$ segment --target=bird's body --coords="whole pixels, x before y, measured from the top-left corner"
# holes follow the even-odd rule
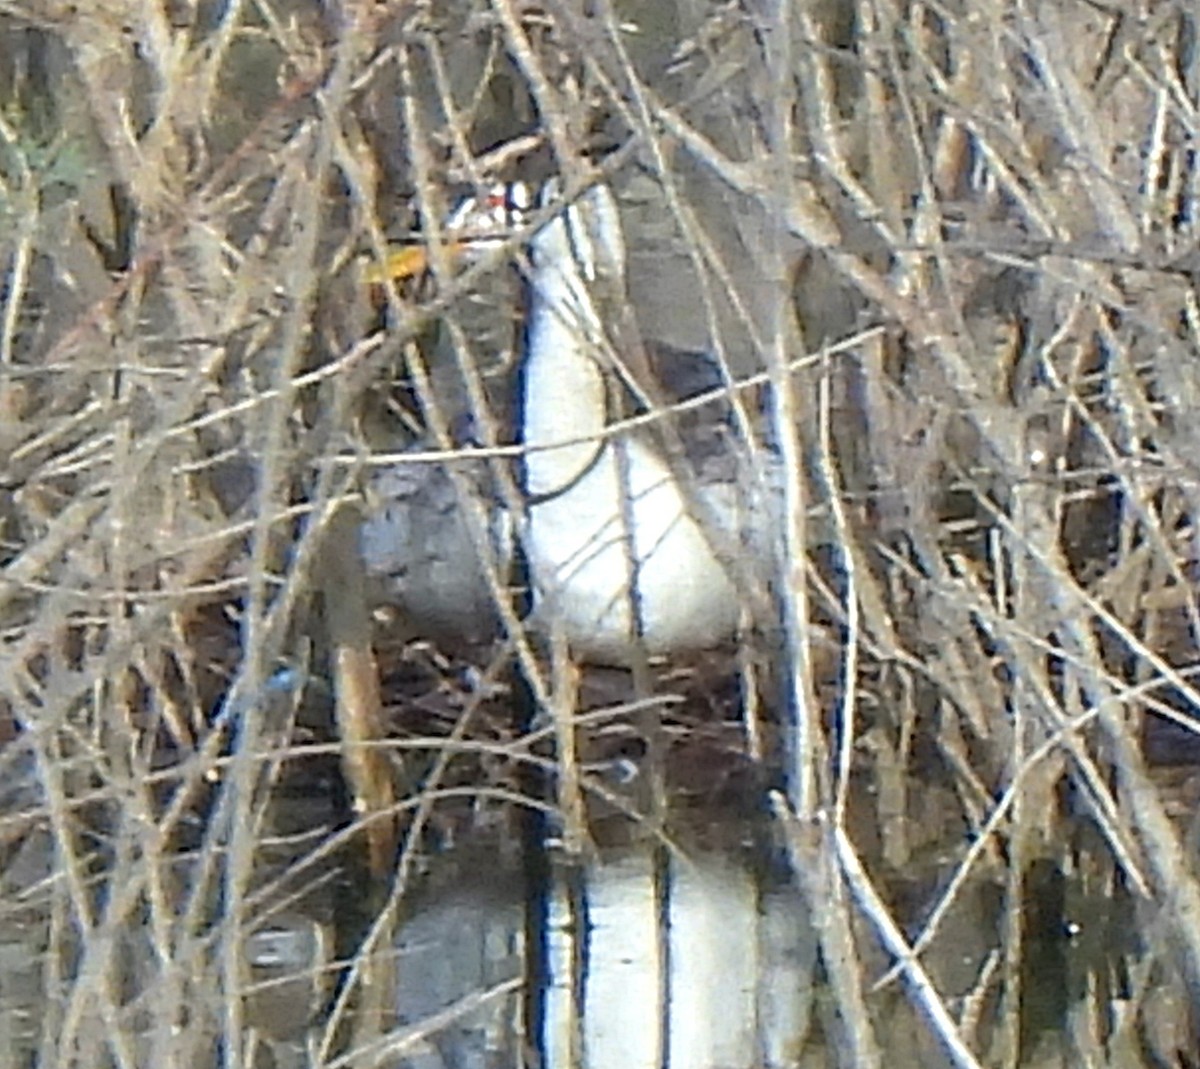
[[[678,480],[651,443],[629,432],[610,436],[605,358],[611,343],[605,332],[602,295],[623,302],[625,250],[615,203],[607,185],[593,186],[578,203],[552,219],[532,240],[530,294],[522,403],[525,489],[530,499],[525,546],[536,593],[536,611],[547,626],[561,626],[573,649],[584,659],[604,663],[626,663],[639,641],[651,655],[698,650],[729,637],[736,628],[739,608],[736,591],[685,500]]]
[[[706,511],[736,548],[746,546],[743,489],[730,479],[728,465],[720,476],[705,480],[703,472],[687,494],[653,437],[626,430],[614,432],[610,415],[611,386],[622,339],[613,328],[629,316],[625,276],[626,251],[615,197],[606,184],[597,184],[549,219],[530,241],[520,434],[526,509],[522,540],[534,591],[534,625],[544,632],[562,630],[577,658],[596,664],[628,665],[638,650],[652,656],[700,651],[733,637],[741,608],[737,590],[695,511]],[[469,630],[494,623],[495,615],[480,611],[480,599],[489,597],[475,561],[435,561],[437,554],[471,552],[463,521],[453,506],[418,516],[414,510],[429,507],[429,480],[450,491],[445,475],[430,472],[417,487],[411,474],[400,480],[401,494],[392,494],[385,519],[373,516],[365,528],[364,545],[371,569],[410,577],[392,586],[408,616],[442,624],[458,621]],[[493,202],[480,202],[477,216],[485,218]],[[389,526],[408,524],[408,530],[390,537]],[[479,221],[467,211],[463,224]]]
[[[476,541],[449,473],[438,464],[414,460],[384,468],[372,477],[369,490],[369,509],[360,534],[360,550],[369,573],[379,581],[373,593],[376,602],[398,606],[411,635],[468,647],[486,645],[498,634],[500,619]],[[511,534],[506,511],[490,505],[486,545],[503,575],[511,554]],[[465,483],[490,502],[485,464],[479,462],[462,470]]]

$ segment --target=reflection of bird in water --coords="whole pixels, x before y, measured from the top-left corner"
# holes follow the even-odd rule
[[[596,184],[548,219],[530,240],[520,433],[527,509],[523,541],[535,592],[535,620],[541,629],[561,628],[577,656],[593,663],[626,664],[639,644],[650,655],[700,650],[732,637],[741,612],[737,589],[702,521],[713,520],[734,552],[748,548],[742,533],[762,524],[744,520],[746,496],[728,468],[715,474],[702,466],[689,491],[647,429],[612,432],[619,369],[636,366],[643,353],[631,325],[625,274],[626,252],[616,200],[607,184]],[[479,611],[479,598],[488,598],[469,548],[471,543],[447,480],[425,466],[402,466],[377,482],[389,504],[366,521],[363,548],[372,570],[410,576],[399,600],[413,618],[445,623],[458,616],[466,626],[492,617]],[[487,215],[496,202],[481,197],[456,216],[466,226]],[[542,197],[551,207],[556,185]]]

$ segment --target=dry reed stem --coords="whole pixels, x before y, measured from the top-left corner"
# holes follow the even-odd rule
[[[1146,14],[1024,3],[970,4],[952,20],[933,4],[835,3],[671,10],[680,40],[650,41],[619,23],[627,9],[494,2],[350,5],[341,24],[302,0],[226,5],[201,24],[201,5],[132,2],[106,6],[0,2],[0,256],[5,278],[0,328],[0,702],[19,726],[9,747],[30,757],[40,799],[0,818],[5,829],[48,828],[57,844],[58,876],[35,893],[48,918],[42,1060],[138,1066],[147,1056],[114,975],[114,942],[145,919],[159,980],[140,1005],[172,1026],[196,991],[210,985],[178,1044],[154,1040],[154,1063],[186,1065],[216,1027],[244,1062],[239,935],[294,895],[286,874],[260,872],[266,813],[285,764],[330,751],[319,743],[278,749],[250,708],[303,624],[322,527],[366,466],[443,461],[456,453],[445,374],[459,381],[504,500],[520,516],[512,440],[495,406],[493,354],[461,312],[512,247],[457,277],[443,263],[432,297],[386,293],[391,335],[368,335],[356,321],[350,267],[361,253],[385,263],[401,193],[411,191],[434,239],[455,176],[479,180],[529,165],[563,172],[573,193],[594,173],[651,180],[694,318],[718,359],[723,388],[613,424],[611,437],[730,401],[735,438],[760,452],[768,423],[788,475],[786,560],[773,585],[788,623],[784,657],[767,666],[747,647],[746,747],[770,759],[780,718],[791,722],[792,817],[830,819],[857,871],[820,837],[803,851],[838,1000],[865,1065],[877,1060],[885,1019],[857,954],[856,914],[913,935],[895,950],[905,976],[945,951],[947,911],[980,882],[1005,886],[1007,914],[966,998],[955,1057],[1017,1064],[1022,1036],[998,1037],[982,1009],[996,992],[1019,1009],[1027,859],[1077,863],[1067,832],[1082,815],[1100,832],[1095,866],[1165,918],[1144,959],[1127,963],[1145,993],[1156,965],[1200,976],[1193,859],[1166,816],[1133,729],[1143,717],[1192,725],[1196,631],[1196,306],[1191,292],[1197,99],[1189,13],[1167,4]],[[434,774],[415,795],[359,789],[369,813],[288,869],[308,878],[361,830],[383,869],[392,822],[415,809],[417,828],[460,790]],[[400,740],[386,738],[369,642],[344,643],[337,690],[357,711],[361,783],[383,784]],[[601,721],[560,709],[558,763],[530,749],[542,736],[495,744],[450,733],[441,757],[516,755],[574,784],[561,806],[573,814],[606,788],[578,772],[571,744]],[[390,400],[404,350],[430,435],[420,453],[366,439],[363,398]],[[512,606],[498,561],[483,564],[507,636],[543,710],[561,698]],[[173,843],[213,778],[222,777],[187,892],[175,902]],[[925,870],[921,803],[952,798],[965,844],[946,834],[940,864]],[[1131,1033],[1093,997],[1066,1042],[1092,1049]],[[417,846],[409,835],[394,886],[355,968],[387,944]],[[916,1013],[949,1044],[957,1040],[944,993],[914,986]],[[916,869],[928,883],[919,926],[887,892]],[[587,160],[584,126],[598,112],[620,150],[605,163]],[[491,504],[455,480],[481,553]],[[447,348],[419,353],[413,338],[432,321],[446,323]],[[37,92],[53,93],[48,139],[36,133]],[[251,471],[248,496],[223,500],[239,462]],[[207,612],[230,622],[218,656],[196,636],[219,640]],[[99,844],[90,825],[101,812],[119,831]],[[145,741],[162,736],[176,755],[166,768]],[[383,1055],[399,1036],[336,1058]],[[825,679],[820,652],[832,643],[837,671]],[[339,1004],[320,1055],[332,1061]],[[211,919],[218,888],[229,912]]]

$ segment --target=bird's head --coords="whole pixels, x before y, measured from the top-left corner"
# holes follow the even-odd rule
[[[528,184],[519,182],[489,184],[460,198],[441,226],[440,230],[451,264],[473,263],[490,251],[509,243],[530,221],[534,208],[533,194]],[[419,242],[392,249],[383,262],[377,262],[367,269],[365,280],[371,286],[383,286],[389,279],[398,285],[420,278],[429,271],[433,260],[428,242]]]
[[[561,180],[553,177],[542,187],[535,206],[533,190],[526,182],[494,183],[461,197],[440,228],[452,260],[470,263],[513,241],[514,236],[540,220],[545,220],[529,241],[530,261],[535,277],[540,273],[578,277],[588,283],[609,281],[620,284],[624,281],[626,253],[618,208],[612,191],[605,182],[592,185],[572,202],[565,201]],[[431,258],[427,244],[416,244],[399,249],[368,271],[367,282],[381,286],[387,278],[400,282],[422,275],[429,269]]]

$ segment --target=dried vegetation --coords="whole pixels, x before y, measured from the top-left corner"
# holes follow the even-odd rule
[[[461,183],[606,167],[627,202],[641,328],[658,342],[715,351],[742,445],[774,444],[790,473],[784,553],[772,585],[785,612],[713,677],[681,665],[653,680],[654,694],[694,697],[656,707],[679,768],[727,751],[739,766],[767,751],[773,814],[821,926],[826,974],[847,1028],[843,1063],[874,1066],[906,1003],[961,1064],[1044,1064],[1193,1065],[1198,1039],[1186,1007],[1200,980],[1200,895],[1191,855],[1194,680],[1200,451],[1195,152],[1200,82],[1196,14],[1188,4],[858,0],[602,3],[118,0],[0,0],[0,710],[3,714],[0,943],[38,950],[25,979],[44,994],[32,1005],[10,984],[13,1050],[36,1049],[43,1065],[202,1066],[223,1034],[230,1065],[249,1024],[241,940],[276,910],[303,907],[369,839],[371,865],[384,866],[397,831],[409,846],[530,788],[520,758],[553,756],[519,737],[508,654],[481,659],[409,640],[421,625],[366,628],[350,513],[373,465],[420,440],[428,458],[454,450],[465,411],[476,448],[511,443],[512,309],[494,270],[442,277],[406,291],[363,283],[420,219],[441,220]],[[975,969],[957,988],[922,971],[957,949],[940,922],[982,885],[995,891]],[[271,806],[304,783],[336,781],[341,759],[357,804],[281,830]],[[356,979],[318,1030],[319,1065],[344,1046]],[[872,929],[898,964],[907,1003],[871,992],[879,965]],[[1071,995],[1048,1025],[1033,1012],[1039,968]],[[534,687],[574,711],[571,673]],[[408,851],[380,913],[382,927],[401,901]],[[512,450],[495,449],[494,471],[511,475]],[[1079,923],[1074,943],[1050,936]]]

